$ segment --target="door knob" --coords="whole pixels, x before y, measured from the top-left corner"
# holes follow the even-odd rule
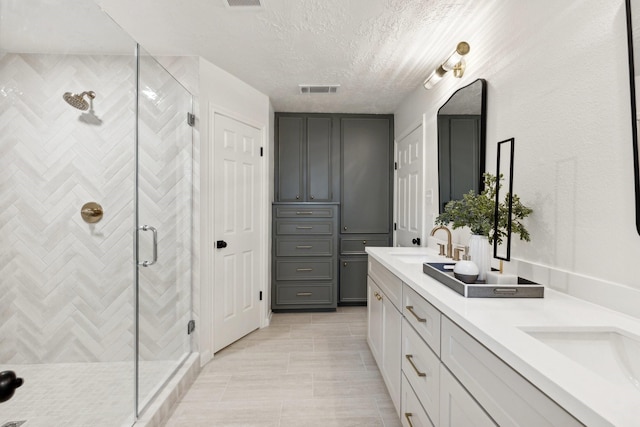
[[[412,238],[412,243],[415,245],[420,245],[421,240],[419,239],[421,238],[414,238],[413,240]]]
[[[216,241],[216,248],[218,249],[225,248],[229,245],[226,244],[228,243],[223,240],[220,240]]]
[[[2,371],[0,374],[0,402],[4,402],[7,401],[13,397],[15,389],[19,387],[23,384],[23,379],[16,376],[15,372],[11,371]]]

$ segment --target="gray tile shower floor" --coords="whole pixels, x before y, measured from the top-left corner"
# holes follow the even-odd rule
[[[359,426],[401,426],[375,362],[366,343],[366,307],[340,307],[336,313],[287,313],[275,314],[269,327],[254,332],[215,355],[214,360],[206,365],[167,423],[166,427],[253,426],[287,427],[292,426],[352,427]]]

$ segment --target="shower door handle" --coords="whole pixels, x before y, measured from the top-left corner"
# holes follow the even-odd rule
[[[145,267],[151,266],[156,263],[157,259],[157,229],[150,225],[143,225],[138,227],[139,230],[146,231],[151,230],[153,237],[153,244],[152,261],[138,261],[138,265]]]

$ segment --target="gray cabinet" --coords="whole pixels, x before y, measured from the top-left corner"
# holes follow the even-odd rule
[[[341,175],[340,256],[339,304],[367,304],[367,273],[366,269],[367,257],[365,251],[366,246],[390,246],[392,239],[392,190],[393,168],[393,116],[351,116],[341,118]]]
[[[339,281],[339,302],[342,304],[355,304],[359,305],[366,304],[367,300],[367,256],[365,250],[366,247],[371,246],[385,247],[390,245],[391,239],[389,235],[383,234],[375,235],[343,235],[340,239],[340,255],[339,268],[340,272]]]
[[[338,204],[328,205],[303,203],[299,204],[273,204],[273,215],[272,288],[272,309],[276,311],[295,309],[335,309],[337,299],[337,220]]]
[[[336,308],[336,303],[364,305],[367,300],[367,257],[364,249],[368,246],[389,246],[392,241],[393,115],[316,114],[308,113],[276,113],[275,199],[273,217],[272,310]]]
[[[341,119],[341,218],[340,229],[342,234],[365,233],[379,233],[383,234],[391,232],[392,205],[391,196],[393,155],[392,154],[392,117],[353,117]]]
[[[281,202],[329,202],[333,200],[333,155],[332,118],[325,116],[300,116],[278,115],[276,119],[277,136],[276,151],[276,199]]]

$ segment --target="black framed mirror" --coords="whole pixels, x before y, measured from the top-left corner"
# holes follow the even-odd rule
[[[636,229],[640,235],[640,165],[638,141],[638,126],[637,122],[638,118],[637,107],[639,104],[639,95],[636,86],[636,69],[640,74],[640,64],[636,64],[636,60],[640,60],[640,52],[635,50],[640,48],[640,0],[625,0],[626,12],[628,48],[629,68],[629,77],[631,96],[631,118],[633,151],[634,173],[635,200],[636,218]]]
[[[458,89],[438,111],[438,167],[439,189],[439,212],[442,213],[446,204],[451,200],[460,200],[464,194],[472,190],[479,194],[484,188],[483,174],[485,170],[486,130],[486,81],[481,78],[464,87]]]
[[[496,177],[499,181],[496,185],[494,218],[494,235],[493,246],[494,250],[493,257],[505,261],[510,261],[512,229],[512,220],[513,206],[511,198],[513,191],[513,183],[514,147],[515,139],[511,138],[497,143],[497,156]],[[506,224],[501,223],[500,201],[504,199],[508,215],[506,220]],[[501,239],[501,243],[498,243],[499,229],[505,230],[506,236]]]

